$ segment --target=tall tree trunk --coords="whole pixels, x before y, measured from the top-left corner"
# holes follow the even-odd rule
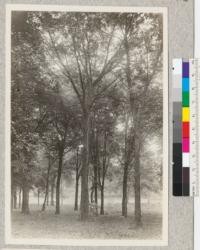
[[[96,162],[94,165],[94,200],[97,205],[98,202],[98,175],[97,166],[98,166]]]
[[[60,214],[60,189],[61,179],[62,171],[63,157],[64,149],[62,145],[59,149],[59,163],[57,173],[56,191],[56,209],[55,214]]]
[[[46,201],[46,205],[49,206],[49,184],[48,186],[47,197]]]
[[[40,190],[38,188],[38,207],[40,204]]]
[[[94,201],[94,188],[92,186],[90,196],[90,202],[93,203]]]
[[[78,211],[78,201],[79,185],[79,147],[77,148],[76,163],[76,170],[75,185],[75,198],[74,207],[74,211]]]
[[[83,148],[82,161],[81,180],[81,195],[80,212],[80,216],[81,220],[85,220],[88,218],[89,214],[89,204],[88,181],[89,163],[89,137],[90,125],[90,121],[89,116],[85,114],[84,117],[84,122],[83,139],[83,143],[84,147]]]
[[[11,198],[11,205],[12,209],[17,209],[17,192],[16,187],[12,187]]]
[[[21,206],[21,193],[22,191],[20,186],[18,196],[18,207],[20,210]]]
[[[140,136],[140,126],[139,124],[137,107],[135,103],[135,95],[133,91],[132,91],[134,86],[131,75],[131,68],[130,51],[128,39],[128,26],[125,31],[124,40],[124,45],[126,56],[126,79],[128,84],[129,92],[129,100],[130,108],[132,115],[132,120],[133,118],[135,124],[134,128],[135,142],[134,140],[135,160],[135,171],[134,175],[135,187],[134,186],[135,193],[135,217],[136,225],[139,226],[141,225],[141,207],[140,186],[140,141],[137,136]]]
[[[123,189],[122,204],[122,216],[127,217],[127,200],[128,202],[127,195],[127,189],[128,173],[128,164],[126,163],[124,167],[123,182]]]
[[[124,165],[123,182],[122,200],[122,216],[127,217],[127,201],[128,203],[127,194],[127,189],[128,183],[127,185],[128,179],[128,172],[130,152],[130,146],[128,142],[128,137],[129,117],[129,113],[127,112],[125,116],[125,127],[124,144]]]
[[[61,204],[63,207],[64,202],[63,189],[63,181],[61,177],[60,190],[60,194]]]
[[[49,178],[51,166],[51,162],[49,161],[51,161],[50,156],[49,154],[48,159],[48,167],[47,172],[46,183],[45,196],[42,208],[42,211],[45,211],[46,206],[46,202],[48,202],[49,188]],[[47,204],[48,206],[48,203]]]
[[[55,185],[55,181],[53,177],[53,180],[51,184],[51,206],[54,206],[54,193]]]
[[[103,215],[104,213],[104,187],[106,174],[108,165],[107,160],[107,138],[106,131],[104,131],[104,135],[103,150],[103,158],[102,175],[101,190],[101,205],[100,214]],[[107,168],[106,166],[107,163]]]
[[[100,214],[103,215],[104,215],[104,182],[102,182],[101,189],[101,201]]]
[[[10,205],[12,210],[14,207],[14,201],[13,197],[14,191],[14,179],[13,168],[11,168],[11,190]]]
[[[13,197],[13,208],[16,209],[17,209],[17,192],[16,188],[14,188]]]
[[[14,209],[14,198],[13,200],[14,192],[14,188],[12,184],[11,189],[11,201],[10,199],[11,205],[11,209]],[[12,182],[11,181],[11,183],[12,183]]]
[[[141,195],[140,178],[140,144],[139,140],[136,140],[136,144],[137,143],[135,146],[137,150],[136,151],[135,159],[134,172],[134,180],[135,184],[134,188],[135,192],[135,221],[137,226],[141,226],[142,222],[141,221]]]
[[[98,166],[99,154],[99,150],[98,146],[99,148],[98,135],[98,131],[97,129],[95,135],[94,133],[94,138],[95,138],[93,147],[94,153],[94,162],[93,166],[94,176],[94,200],[97,205],[98,203],[98,170],[99,164]]]
[[[78,211],[78,199],[79,185],[79,179],[76,173],[76,177],[75,190],[75,198],[74,211]]]
[[[22,213],[27,214],[29,214],[30,210],[29,209],[29,187],[24,183],[22,191]]]

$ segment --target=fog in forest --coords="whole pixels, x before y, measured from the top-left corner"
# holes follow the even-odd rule
[[[161,239],[162,235],[163,139],[163,15],[158,13],[124,13],[82,12],[12,11],[11,38],[12,42],[11,51],[11,176],[12,235],[16,238],[40,238],[81,239]]]

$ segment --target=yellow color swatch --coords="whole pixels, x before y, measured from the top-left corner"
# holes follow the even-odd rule
[[[182,121],[185,122],[189,122],[190,120],[190,111],[188,107],[183,107],[182,110]]]

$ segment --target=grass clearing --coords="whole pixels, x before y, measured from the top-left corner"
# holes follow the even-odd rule
[[[61,215],[54,215],[54,207],[49,206],[45,212],[41,212],[41,207],[34,205],[29,206],[31,211],[29,215],[24,215],[18,210],[12,211],[12,236],[15,238],[38,238],[69,239],[134,239],[160,239],[162,230],[162,217],[160,205],[158,209],[158,204],[143,204],[142,209],[143,212],[142,219],[143,226],[140,228],[136,228],[134,220],[134,204],[129,204],[129,214],[128,218],[121,217],[121,209],[119,203],[107,203],[105,207],[105,215],[92,216],[85,222],[80,221],[79,216],[79,212],[73,212],[73,205],[65,205],[61,207]]]

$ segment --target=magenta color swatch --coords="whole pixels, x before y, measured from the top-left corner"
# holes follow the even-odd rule
[[[189,152],[189,138],[182,138],[182,151],[185,152]]]

